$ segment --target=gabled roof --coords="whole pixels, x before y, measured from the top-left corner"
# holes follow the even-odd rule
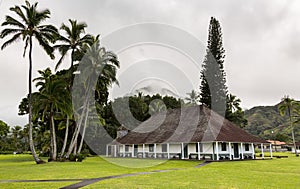
[[[269,143],[266,141],[258,138],[248,133],[234,124],[213,111],[204,106],[193,106],[191,107],[186,107],[164,111],[151,116],[150,118],[142,123],[136,128],[128,132],[127,135],[113,141],[112,144],[143,144],[166,143],[176,143],[181,142],[185,143],[194,142],[210,142],[214,141],[227,142],[237,142],[260,143]]]
[[[273,145],[287,145],[285,144],[287,143],[283,142],[276,140],[266,140]]]

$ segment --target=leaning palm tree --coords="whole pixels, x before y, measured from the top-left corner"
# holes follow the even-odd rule
[[[294,126],[293,115],[292,115],[294,111],[295,106],[297,103],[294,99],[290,98],[288,97],[290,96],[286,96],[282,98],[280,106],[278,108],[281,115],[283,116],[287,114],[287,115],[289,119],[290,126],[292,130],[292,138],[295,151],[296,156],[299,156],[297,151],[296,146],[294,132]]]
[[[75,86],[72,88],[76,90],[75,95],[80,93],[82,93],[76,101],[79,102],[78,111],[75,106],[77,116],[79,116],[79,121],[78,121],[69,146],[68,151],[66,156],[68,157],[74,149],[76,149],[79,134],[82,128],[83,131],[78,151],[74,153],[80,153],[83,142],[85,130],[87,126],[87,123],[91,107],[91,99],[95,96],[93,96],[97,91],[96,87],[99,80],[106,82],[106,86],[110,86],[113,82],[118,84],[116,77],[116,71],[119,66],[119,62],[116,55],[110,51],[106,51],[105,47],[100,47],[99,36],[93,37],[93,45],[87,45],[87,50],[85,55],[81,61],[78,69],[80,72],[79,77],[76,79]],[[100,122],[102,119],[100,116],[99,118]]]
[[[58,68],[61,64],[68,51],[71,50],[71,68],[73,67],[74,63],[74,61],[79,60],[81,59],[79,54],[82,54],[81,48],[87,43],[90,44],[92,43],[92,36],[88,34],[87,34],[82,37],[82,33],[83,35],[85,32],[85,28],[88,26],[84,23],[78,23],[76,22],[78,21],[69,19],[69,20],[71,27],[66,26],[68,25],[62,24],[61,29],[62,30],[66,33],[66,37],[65,37],[61,35],[60,36],[58,40],[59,41],[63,43],[55,46],[53,46],[57,49],[58,49],[61,54],[61,57],[58,62],[55,69],[57,70]]]
[[[1,46],[2,51],[6,47],[12,43],[17,41],[18,39],[22,39],[25,43],[24,51],[23,56],[24,57],[26,53],[27,47],[29,47],[28,57],[29,57],[29,105],[29,141],[32,154],[37,164],[44,162],[40,159],[39,159],[35,151],[32,134],[32,99],[31,95],[32,91],[32,58],[33,38],[37,39],[38,42],[52,59],[54,58],[53,52],[53,48],[49,44],[49,42],[55,42],[57,35],[57,30],[54,26],[50,25],[41,25],[41,23],[50,17],[50,12],[48,9],[40,11],[37,8],[38,3],[34,3],[32,6],[28,1],[24,1],[26,5],[11,7],[10,10],[14,13],[18,15],[20,21],[8,15],[5,20],[2,24],[2,26],[11,26],[11,28],[6,28],[2,30],[0,35],[2,39],[3,38],[9,35],[14,35]]]
[[[55,161],[57,157],[56,130],[54,117],[58,114],[65,113],[69,115],[72,110],[70,105],[71,101],[70,93],[66,92],[67,84],[65,81],[57,77],[57,75],[52,75],[50,68],[43,71],[38,71],[42,76],[35,79],[34,81],[38,81],[36,86],[39,87],[39,92],[37,96],[37,103],[33,107],[34,113],[37,114],[42,111],[42,119],[47,116],[49,117],[50,127],[50,137],[51,141],[50,150],[51,148],[50,159]]]

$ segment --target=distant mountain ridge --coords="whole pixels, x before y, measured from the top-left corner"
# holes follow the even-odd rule
[[[273,106],[257,106],[245,111],[245,116],[248,121],[248,125],[245,128],[245,130],[252,134],[264,139],[274,139],[289,142],[291,142],[291,129],[289,126],[288,116],[281,116],[278,110],[280,103],[277,104]],[[296,141],[300,141],[300,125],[298,124],[296,125],[295,126],[295,137]]]

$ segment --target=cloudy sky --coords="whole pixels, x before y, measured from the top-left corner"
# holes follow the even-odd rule
[[[300,65],[300,22],[300,2],[291,0],[275,0],[271,2],[266,0],[251,0],[247,1],[233,0],[222,1],[213,0],[209,1],[151,0],[133,0],[129,1],[113,0],[89,0],[85,1],[73,0],[53,0],[38,2],[41,9],[48,8],[51,12],[51,18],[46,22],[59,27],[62,22],[67,23],[69,18],[88,23],[87,32],[93,34],[101,34],[103,45],[118,54],[121,64],[118,75],[120,82],[120,87],[114,87],[112,91],[113,97],[131,93],[137,90],[162,93],[183,96],[191,90],[199,88],[199,75],[207,38],[207,30],[210,17],[214,16],[220,21],[223,31],[224,47],[226,51],[225,68],[229,91],[241,99],[243,108],[249,108],[259,105],[272,105],[278,103],[283,96],[287,94],[294,98],[299,99],[300,90],[298,86]],[[0,98],[0,119],[11,125],[24,125],[27,121],[27,117],[21,117],[17,116],[19,102],[27,94],[28,60],[22,57],[23,42],[19,41],[0,52],[0,83],[1,87]],[[35,43],[34,54],[34,77],[38,76],[36,71],[47,67],[54,68],[56,62],[50,60]],[[9,8],[15,4],[22,4],[24,0],[1,0],[0,5],[0,22],[4,21],[5,15],[10,14]],[[66,58],[63,68],[69,66],[69,60]],[[5,41],[1,38],[0,45]]]

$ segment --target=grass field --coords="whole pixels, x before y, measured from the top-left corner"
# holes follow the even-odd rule
[[[128,165],[149,165],[150,167],[138,168],[121,167],[110,163],[98,157],[91,157],[81,163],[68,162],[62,163],[49,163],[41,165],[35,165],[30,156],[22,155],[17,156],[7,155],[0,156],[0,180],[14,180],[29,179],[33,180],[48,179],[74,179],[93,178],[130,173],[167,169],[182,168],[181,170],[129,177],[106,180],[90,185],[84,188],[173,188],[281,188],[300,188],[300,159],[288,154],[289,158],[276,159],[270,160],[244,161],[224,162],[212,163],[200,168],[193,168],[200,162],[196,161],[176,161],[174,160],[165,162],[158,160],[147,160],[135,159],[133,160],[127,159],[123,161],[128,161]],[[41,183],[0,183],[0,188],[57,188],[69,185],[77,182]],[[155,166],[151,166],[154,164],[160,164]],[[113,161],[121,161],[119,159]]]

